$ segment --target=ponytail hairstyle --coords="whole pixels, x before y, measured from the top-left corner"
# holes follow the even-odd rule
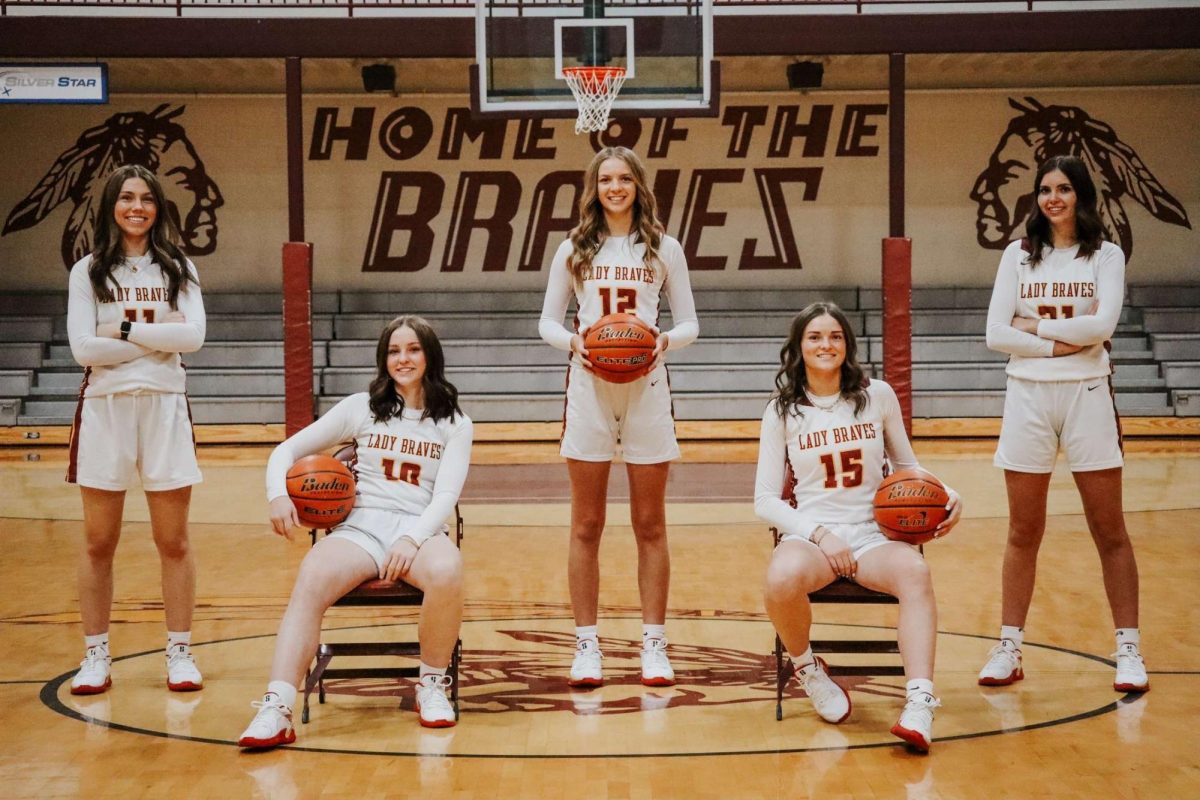
[[[578,208],[580,221],[568,234],[574,248],[567,265],[576,285],[580,285],[608,234],[604,210],[599,198],[598,180],[601,164],[611,158],[618,158],[626,164],[633,176],[636,192],[632,208],[631,241],[645,244],[643,263],[654,272],[659,259],[658,253],[664,233],[664,227],[657,217],[656,200],[647,183],[645,167],[634,151],[622,146],[602,148],[590,162],[585,172],[583,189]]]
[[[780,368],[775,376],[776,391],[773,402],[780,417],[785,418],[790,412],[801,416],[803,406],[812,406],[806,395],[808,384],[802,349],[803,337],[808,326],[814,319],[828,315],[840,325],[846,344],[845,360],[841,366],[840,383],[840,397],[853,401],[856,417],[866,407],[868,400],[866,389],[867,381],[863,368],[857,361],[857,346],[855,334],[844,312],[833,302],[815,302],[802,309],[792,321],[788,338],[780,352]]]
[[[176,222],[170,212],[162,185],[152,171],[140,165],[131,164],[116,168],[108,177],[103,189],[95,223],[89,276],[97,299],[103,302],[112,302],[116,299],[113,290],[113,271],[125,261],[122,231],[116,223],[114,214],[116,203],[126,181],[133,178],[141,178],[150,189],[155,205],[155,220],[148,234],[148,252],[154,263],[158,264],[167,282],[167,296],[170,307],[176,310],[179,292],[190,282],[196,283],[196,277],[188,270],[186,257],[180,246],[181,237]]]
[[[443,419],[453,420],[455,416],[463,414],[458,404],[458,389],[446,379],[443,349],[437,334],[424,318],[413,315],[403,315],[394,319],[384,327],[377,344],[376,357],[377,372],[369,387],[369,406],[375,421],[380,422],[402,415],[405,407],[403,398],[397,393],[393,379],[389,373],[387,363],[391,337],[396,330],[406,326],[414,331],[425,355],[426,369],[422,382],[425,405],[421,419],[430,418],[437,422]]]
[[[1034,205],[1026,225],[1026,236],[1029,251],[1028,262],[1033,268],[1042,262],[1044,248],[1052,243],[1051,225],[1036,200],[1040,193],[1042,181],[1045,175],[1056,170],[1061,171],[1067,178],[1075,192],[1076,236],[1079,246],[1078,257],[1087,259],[1100,249],[1102,243],[1107,237],[1098,209],[1096,187],[1084,162],[1076,156],[1054,156],[1040,165],[1034,179]]]

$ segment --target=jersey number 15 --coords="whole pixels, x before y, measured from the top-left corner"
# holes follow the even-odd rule
[[[825,469],[826,477],[823,487],[830,489],[841,487],[848,488],[861,485],[863,481],[864,470],[862,462],[863,455],[861,449],[846,450],[836,454],[822,454],[820,460]],[[835,461],[835,455],[839,456],[840,466],[840,472]]]

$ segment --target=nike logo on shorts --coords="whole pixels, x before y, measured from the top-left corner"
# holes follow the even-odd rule
[[[1100,384],[1098,384],[1093,386],[1087,387],[1087,391],[1092,391],[1100,386]]]

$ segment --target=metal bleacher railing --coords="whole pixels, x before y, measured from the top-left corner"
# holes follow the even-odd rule
[[[172,15],[182,17],[210,16],[215,12],[225,16],[304,16],[310,13],[328,17],[330,12],[341,12],[350,17],[361,11],[373,14],[392,13],[398,16],[445,15],[465,15],[474,13],[475,0],[0,0],[0,15],[33,15],[44,12],[62,13],[76,8],[81,14],[102,15],[110,11],[124,16],[136,9],[155,16]],[[919,12],[1023,11],[1062,10],[1067,7],[1082,10],[1102,10],[1124,8],[1170,7],[1181,4],[1179,0],[713,0],[717,13],[770,6],[779,8],[776,13],[812,13],[822,8],[842,13],[894,12],[907,5]],[[564,5],[564,0],[496,0],[497,4],[517,9]],[[637,4],[683,8],[696,5],[696,0],[638,0]]]

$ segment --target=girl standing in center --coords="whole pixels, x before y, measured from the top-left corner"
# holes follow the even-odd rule
[[[661,362],[662,354],[694,342],[699,331],[685,257],[679,242],[664,233],[640,158],[626,147],[600,149],[587,168],[579,209],[579,222],[554,255],[539,327],[540,336],[554,347],[571,353],[561,454],[566,459],[571,483],[572,511],[568,576],[578,644],[568,684],[579,687],[600,686],[603,681],[597,625],[599,594],[599,546],[604,527],[610,466],[620,443],[630,486],[631,519],[638,550],[638,579],[643,619],[642,684],[654,686],[674,685],[674,674],[667,656],[665,626],[670,567],[665,518],[665,491],[670,461],[679,457],[666,367]],[[645,376],[626,384],[607,383],[592,372],[584,342],[587,330],[606,314],[632,313],[656,331],[662,292],[666,291],[675,326],[657,334],[653,368]],[[578,307],[574,331],[562,325],[573,293]]]

